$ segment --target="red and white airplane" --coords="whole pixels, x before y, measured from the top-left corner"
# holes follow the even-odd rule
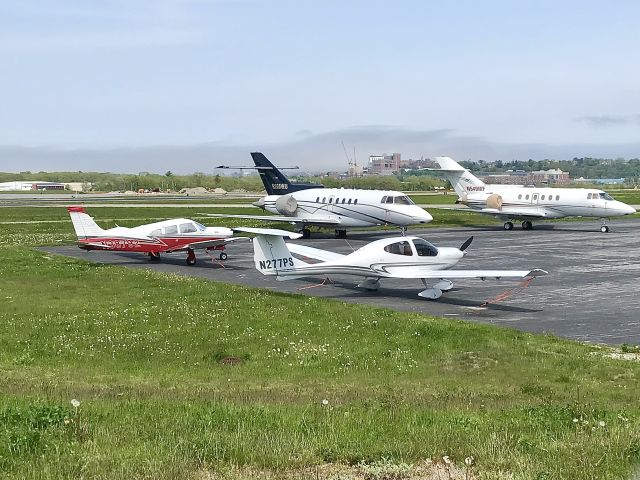
[[[195,266],[196,260],[195,249],[202,249],[206,251],[219,251],[219,259],[224,260],[228,257],[224,251],[227,244],[234,241],[247,239],[243,237],[233,237],[233,230],[223,227],[206,227],[195,221],[183,218],[162,221],[130,228],[117,226],[113,228],[105,230],[98,226],[91,216],[87,214],[85,208],[80,206],[68,206],[68,210],[78,239],[78,247],[87,250],[102,250],[147,253],[150,259],[156,261],[160,259],[160,254],[181,251],[187,251],[186,264]]]

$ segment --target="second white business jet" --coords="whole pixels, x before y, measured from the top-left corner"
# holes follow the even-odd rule
[[[449,157],[438,157],[434,159],[439,165],[440,169],[428,169],[437,172],[441,172],[451,184],[459,197],[458,202],[479,213],[495,216],[505,221],[504,230],[512,230],[514,226],[512,220],[521,220],[523,230],[533,229],[533,220],[554,219],[566,217],[596,217],[602,219],[601,232],[606,233],[610,231],[605,221],[610,217],[627,215],[637,213],[633,207],[616,200],[607,193],[601,190],[588,188],[545,188],[502,185],[487,185],[462,166]]]

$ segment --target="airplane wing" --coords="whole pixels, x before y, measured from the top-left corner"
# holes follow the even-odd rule
[[[441,206],[429,206],[430,209],[442,209],[476,213],[497,216],[501,218],[508,219],[532,220],[548,218],[554,218],[543,213],[537,212],[531,210],[505,209],[486,208],[480,209],[465,207]]]
[[[345,257],[345,255],[306,246],[292,243],[287,243],[286,245],[291,253],[323,262],[337,260]]]
[[[226,238],[214,240],[209,240],[194,242],[184,246],[178,249],[173,249],[170,251],[177,251],[191,249],[200,249],[213,248],[228,244],[232,242],[251,240],[247,237],[230,237]]]
[[[401,268],[397,268],[390,274],[391,278],[400,278],[449,279],[475,278],[484,280],[489,279],[516,278],[523,278],[543,276],[549,274],[544,270],[539,269],[527,270],[441,270],[417,271],[412,268],[404,273]]]
[[[275,216],[245,215],[223,214],[213,214],[201,213],[198,215],[221,218],[235,218],[256,220],[278,222],[286,222],[292,224],[298,224],[303,223],[308,225],[329,226],[339,226],[340,222],[337,218],[329,217],[301,217]]]

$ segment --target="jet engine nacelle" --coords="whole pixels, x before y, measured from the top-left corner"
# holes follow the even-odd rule
[[[298,205],[296,199],[289,195],[284,195],[277,199],[275,203],[275,207],[277,212],[285,216],[294,216],[297,210]]]
[[[488,208],[496,209],[500,210],[502,206],[503,202],[502,197],[498,194],[492,194],[488,196],[486,200],[486,204]]]

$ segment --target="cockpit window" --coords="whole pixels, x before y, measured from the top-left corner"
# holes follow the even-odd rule
[[[169,225],[164,228],[164,233],[165,235],[176,234],[178,233],[178,229],[177,225]]]
[[[189,233],[196,232],[197,230],[194,224],[190,223],[186,223],[180,224],[179,230],[180,228],[180,233]]]
[[[397,196],[395,197],[394,198],[394,203],[397,204],[412,205],[415,203],[407,196]]]
[[[417,252],[418,256],[437,256],[438,252],[437,248],[433,245],[426,241],[422,239],[414,239],[413,242]]]
[[[206,229],[207,228],[203,225],[197,222],[193,222],[196,227],[199,231],[205,231]]]
[[[390,244],[384,247],[384,250],[389,253],[399,255],[412,256],[413,254],[411,247],[408,241],[401,241],[403,242],[398,242]]]
[[[601,199],[608,200],[615,200],[610,195],[604,192],[600,192],[599,194],[599,198]]]
[[[387,196],[384,196],[381,201],[381,203],[384,203],[382,204],[386,203],[387,199]]]
[[[156,237],[161,235],[161,229],[157,229],[152,231],[151,231],[149,235],[151,237]]]
[[[394,202],[394,198],[392,196],[388,196],[386,199],[386,203],[388,204],[392,204]]]

